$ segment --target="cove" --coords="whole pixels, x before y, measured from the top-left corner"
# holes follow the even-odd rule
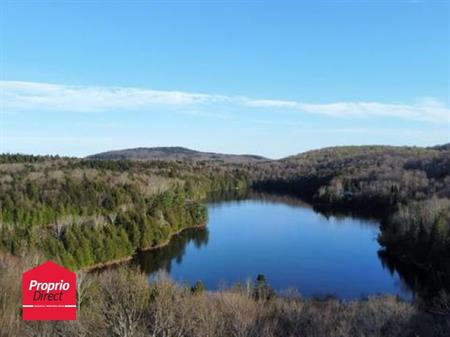
[[[377,241],[379,230],[379,224],[376,220],[340,215],[331,215],[317,212],[309,205],[293,198],[259,197],[240,200],[212,202],[208,204],[209,221],[206,229],[187,230],[174,237],[170,243],[161,249],[139,253],[134,260],[151,278],[158,272],[166,271],[175,281],[192,285],[199,280],[203,282],[207,289],[214,290],[244,282],[249,279],[254,280],[258,274],[264,274],[269,284],[279,292],[292,288],[307,297],[317,296],[321,297],[331,295],[346,299],[358,298],[365,296],[383,294],[394,294],[406,299],[411,299],[413,294],[394,268],[387,267],[379,253],[380,247]]]

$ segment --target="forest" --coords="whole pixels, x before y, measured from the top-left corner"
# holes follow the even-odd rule
[[[386,252],[429,268],[433,266],[450,273],[450,151],[447,146],[431,148],[375,146],[323,148],[275,161],[232,163],[215,160],[198,161],[176,160],[167,161],[101,160],[6,154],[0,156],[0,214],[1,248],[15,255],[22,256],[24,250],[35,249],[75,269],[122,258],[139,249],[151,248],[167,240],[174,233],[184,228],[204,224],[207,216],[203,201],[208,197],[248,189],[296,195],[320,207],[337,208],[361,214],[369,214],[382,220],[379,243],[386,248]],[[77,243],[81,243],[81,249],[77,249]]]
[[[275,175],[264,177],[254,182],[254,188],[274,192],[295,194],[321,207],[345,210],[359,214],[367,214],[377,217],[382,221],[381,232],[379,239],[380,244],[386,248],[386,252],[421,265],[426,268],[437,267],[449,274],[450,270],[450,152],[446,146],[431,148],[372,146],[370,147],[339,147],[313,151],[284,159]]]
[[[243,183],[230,172],[204,170],[203,174],[197,174],[194,167],[162,162],[153,164],[126,162],[110,162],[52,158],[42,158],[13,156],[2,156],[2,170],[0,190],[0,248],[17,256],[24,256],[34,250],[74,270],[115,261],[129,257],[138,250],[149,249],[168,241],[171,235],[189,227],[205,225],[207,218],[205,205],[201,201],[209,190],[234,188]]]
[[[112,270],[105,274],[85,273],[88,269],[127,259],[139,251],[158,247],[168,242],[173,235],[185,229],[203,226],[207,223],[206,199],[233,197],[248,190],[295,195],[322,209],[333,209],[376,217],[381,223],[379,242],[383,249],[380,254],[414,266],[444,282],[450,279],[450,146],[430,148],[377,146],[326,148],[278,160],[250,162],[225,162],[221,160],[166,160],[84,159],[54,156],[38,156],[15,154],[0,154],[0,290],[0,324],[10,330],[2,330],[3,336],[93,336],[97,335],[126,336],[291,336],[301,329],[305,336],[411,336],[411,331],[424,331],[422,335],[444,336],[449,331],[450,297],[446,294],[439,294],[428,303],[418,306],[388,297],[369,298],[361,301],[345,302],[331,298],[323,300],[304,299],[299,295],[267,296],[269,287],[260,279],[250,287],[239,286],[213,294],[203,291],[201,285],[192,290],[163,279],[149,287],[140,271]],[[17,321],[17,311],[8,304],[11,300],[7,292],[18,292],[9,282],[16,282],[14,268],[26,268],[49,258],[79,273],[86,287],[80,296],[81,319],[74,325],[63,324],[24,326]],[[100,306],[109,306],[107,286],[114,283],[117,292],[126,291],[130,281],[134,284],[136,307],[130,310],[134,319],[119,327],[115,325],[124,314],[118,307],[108,316]],[[418,315],[423,326],[415,326]],[[164,304],[164,310],[152,303]],[[183,322],[176,329],[173,322]]]

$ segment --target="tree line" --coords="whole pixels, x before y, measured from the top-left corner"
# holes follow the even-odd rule
[[[209,172],[205,168],[200,174],[195,168],[178,163],[156,163],[152,164],[115,161],[110,162],[52,158],[38,158],[4,155],[0,161],[9,163],[0,165],[0,248],[18,256],[23,256],[35,250],[69,268],[77,269],[129,257],[137,250],[146,249],[165,243],[175,233],[186,228],[206,224],[207,218],[206,208],[202,200],[209,191],[234,189],[243,184],[242,177],[219,169],[215,172]]]
[[[17,253],[36,237],[49,238],[49,247],[43,248],[52,253],[60,250],[59,245],[66,245],[65,237],[74,237],[67,228],[71,223],[77,238],[103,236],[114,242],[125,242],[113,256],[120,256],[130,249],[147,247],[167,238],[169,232],[179,230],[181,220],[199,222],[206,216],[201,202],[207,196],[215,198],[249,189],[297,195],[321,207],[333,207],[378,216],[382,221],[380,242],[387,252],[426,266],[436,265],[450,271],[450,151],[447,146],[427,148],[380,146],[328,147],[279,160],[256,163],[225,163],[210,161],[155,161],[103,160],[13,155],[0,155],[0,216],[3,244],[10,252]],[[82,260],[96,261],[112,254],[104,252]],[[129,240],[119,240],[125,234]]]

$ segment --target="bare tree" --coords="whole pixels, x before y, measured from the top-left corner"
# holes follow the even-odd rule
[[[108,332],[108,336],[125,337],[134,337],[142,335],[142,320],[145,308],[148,304],[149,294],[147,281],[144,275],[140,273],[136,273],[128,268],[119,268],[117,271],[105,272],[100,279],[101,294],[102,298],[100,305],[101,312]]]

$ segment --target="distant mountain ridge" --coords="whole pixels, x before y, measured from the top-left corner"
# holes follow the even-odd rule
[[[219,161],[227,163],[254,163],[271,161],[273,160],[262,156],[247,154],[227,154],[197,151],[183,147],[173,146],[175,147],[142,147],[118,150],[108,151],[91,155],[86,157],[87,159],[110,160],[139,160],[143,161],[150,160],[166,160],[173,161],[177,160],[200,161]],[[360,146],[342,146],[328,147],[320,149],[307,151],[279,159],[282,162],[298,162],[312,157],[317,159],[322,157],[330,159],[333,158],[352,157],[364,155],[379,155],[388,153],[392,155],[411,154],[415,152],[421,152],[429,150],[442,151],[450,151],[450,143],[430,147],[400,146],[372,145]]]
[[[252,163],[265,161],[269,161],[270,159],[261,156],[246,154],[225,154],[209,152],[203,152],[181,147],[153,147],[149,148],[143,147],[134,148],[104,152],[88,156],[87,159],[112,160],[178,160],[201,161],[221,161],[229,163]]]
[[[448,144],[437,145],[431,148],[434,149],[442,151],[449,151],[450,149],[450,143],[446,143]]]
[[[312,150],[293,155],[280,159],[280,161],[288,163],[295,163],[312,160],[317,161],[324,161],[366,156],[374,158],[386,155],[397,156],[411,156],[432,151],[441,151],[445,152],[450,150],[450,143],[429,147],[407,146],[374,145],[348,146],[339,146],[327,147],[315,150]]]

